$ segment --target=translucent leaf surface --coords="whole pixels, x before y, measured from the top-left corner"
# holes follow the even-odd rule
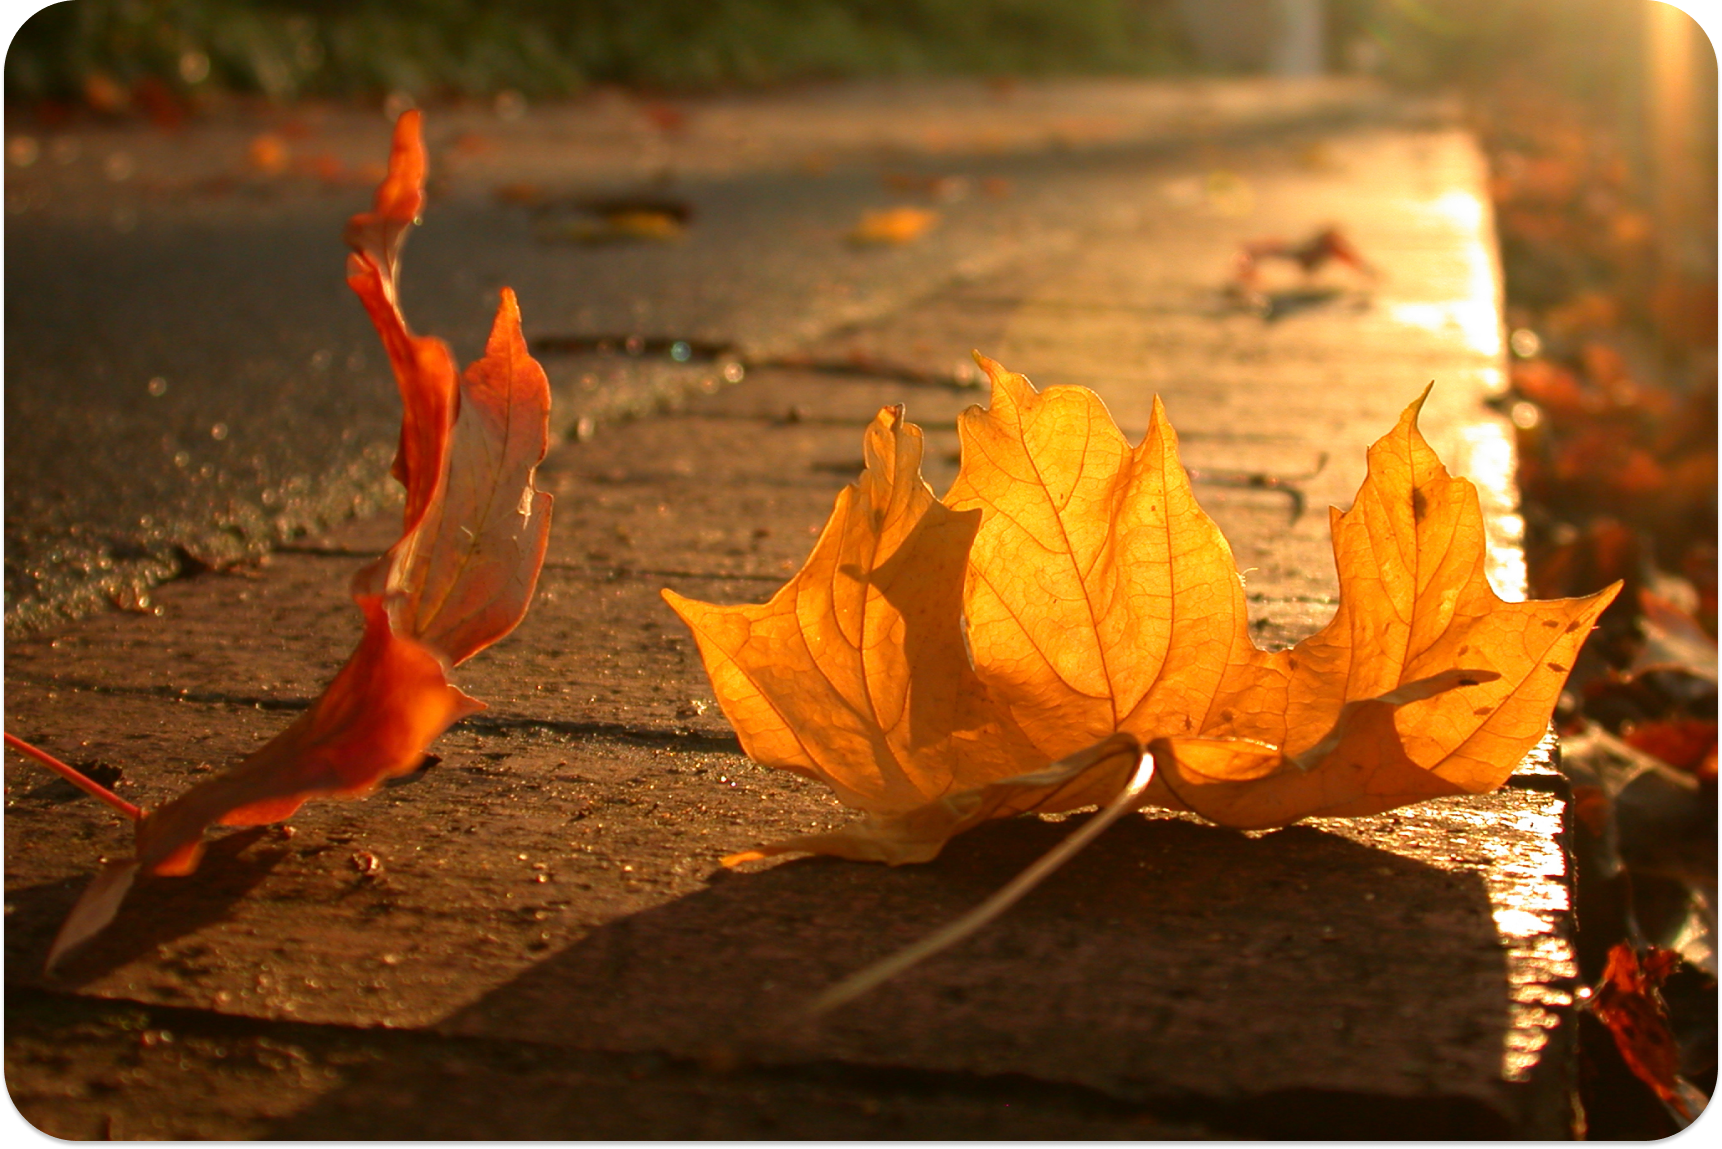
[[[833,513],[802,570],[765,605],[713,606],[665,591],[665,598],[692,630],[719,698],[750,756],[825,781],[849,804],[876,814],[893,814],[1015,773],[1036,754],[1008,717],[993,706],[965,651],[960,618],[965,563],[979,514],[953,511],[936,500],[921,478],[922,433],[903,421],[901,407],[882,409],[864,435],[866,473],[839,495]]]
[[[1369,453],[1368,475],[1351,510],[1331,517],[1342,600],[1330,624],[1289,651],[1263,652],[1251,642],[1244,592],[1224,536],[1196,503],[1159,402],[1144,442],[1132,449],[1092,391],[1070,386],[1039,393],[1024,379],[977,355],[992,382],[991,406],[962,414],[962,470],[944,501],[935,500],[919,476],[920,436],[896,408],[883,411],[867,433],[867,474],[843,494],[806,567],[764,606],[712,606],[665,594],[694,631],[717,697],[752,757],[819,778],[869,817],[846,828],[733,855],[729,862],[792,850],[898,862],[931,858],[949,836],[989,817],[1107,803],[1120,789],[1118,738],[1150,751],[1156,767],[1142,803],[1194,810],[1221,824],[1265,828],[1312,816],[1357,816],[1428,798],[1495,789],[1540,738],[1579,646],[1617,587],[1584,599],[1506,604],[1485,581],[1486,532],[1474,487],[1448,474],[1415,427],[1421,398]]]

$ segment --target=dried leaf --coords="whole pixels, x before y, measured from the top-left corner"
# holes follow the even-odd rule
[[[251,167],[266,175],[278,175],[286,170],[291,158],[290,146],[284,138],[274,133],[261,133],[252,138],[247,147],[247,160]]]
[[[959,418],[963,466],[945,502],[982,518],[969,558],[964,602],[968,639],[977,673],[1045,759],[1057,759],[1122,729],[1142,737],[1207,732],[1219,721],[1211,711],[1224,680],[1236,666],[1264,661],[1248,639],[1244,592],[1224,537],[1197,505],[1177,457],[1176,437],[1156,400],[1147,438],[1133,451],[1097,397],[1085,388],[1063,387],[1037,394],[1025,378],[982,360],[994,386],[990,408],[971,407]]]
[[[614,213],[605,220],[617,237],[647,240],[665,240],[683,238],[686,230],[684,221],[669,213],[646,209]]]
[[[1655,946],[1648,947],[1642,963],[1631,945],[1623,942],[1611,947],[1603,977],[1590,1002],[1591,1011],[1607,1026],[1625,1063],[1659,1098],[1689,1122],[1704,1105],[1704,1096],[1679,1076],[1679,1049],[1670,1030],[1667,1010],[1660,993],[1660,985],[1678,965],[1678,954]]]
[[[417,770],[428,746],[458,719],[484,708],[446,681],[444,658],[426,645],[396,633],[382,598],[366,597],[359,600],[367,624],[358,648],[310,710],[232,770],[200,783],[139,822],[137,857],[149,873],[181,876],[195,870],[205,828],[214,823],[235,826],[261,825],[289,818],[306,799],[319,796],[364,796],[387,779]]]
[[[1647,588],[1640,588],[1639,595],[1644,643],[1628,671],[1634,676],[1656,670],[1678,670],[1715,683],[1718,677],[1717,641],[1709,635],[1692,615],[1664,597]]]
[[[552,496],[533,487],[533,474],[548,445],[549,387],[544,371],[527,351],[514,294],[505,288],[484,357],[468,368],[460,383],[458,414],[443,446],[441,470],[418,519],[386,555],[355,578],[355,589],[389,596],[395,629],[422,641],[456,666],[512,630],[526,612],[548,542]]]
[[[939,220],[939,213],[931,210],[904,206],[889,209],[865,211],[855,228],[849,234],[850,243],[862,246],[883,245],[901,245],[915,241]]]
[[[1674,768],[1691,773],[1702,779],[1716,777],[1718,734],[1718,722],[1689,719],[1672,719],[1639,723],[1626,732],[1623,740],[1632,747],[1650,754]]]
[[[183,875],[195,870],[208,825],[257,826],[285,819],[310,797],[364,797],[386,780],[418,770],[431,743],[456,721],[484,707],[448,682],[449,669],[510,632],[527,612],[547,543],[552,497],[534,488],[533,473],[547,450],[549,394],[545,374],[527,352],[514,295],[505,288],[485,355],[456,382],[453,357],[441,341],[412,334],[399,311],[396,284],[400,247],[422,204],[425,160],[416,111],[398,120],[390,163],[371,212],[354,216],[348,227],[349,279],[384,341],[403,399],[402,431],[393,473],[407,491],[401,539],[353,578],[353,596],[365,620],[358,648],[309,711],[233,769],[199,784],[137,822],[137,858],[109,868],[85,891],[54,944],[49,963],[111,921],[134,874]]]
[[[641,209],[617,212],[596,220],[577,220],[557,222],[542,222],[535,227],[538,238],[545,241],[563,241],[595,246],[636,241],[659,242],[684,239],[688,231],[684,220],[666,212]]]
[[[1278,238],[1271,238],[1246,242],[1240,248],[1235,267],[1235,282],[1251,287],[1259,281],[1261,264],[1269,260],[1283,260],[1295,264],[1306,276],[1315,273],[1331,262],[1340,263],[1370,278],[1376,278],[1380,273],[1363,258],[1343,231],[1334,225],[1316,231],[1297,244]]]
[[[1262,652],[1250,640],[1243,588],[1224,537],[1196,503],[1159,403],[1144,442],[1131,449],[1094,393],[1072,386],[1037,392],[1024,378],[976,356],[993,383],[991,406],[961,416],[962,471],[943,502],[919,478],[920,435],[896,407],[883,410],[867,432],[867,473],[844,493],[805,568],[764,606],[701,604],[664,592],[695,634],[716,696],[752,757],[820,779],[869,817],[840,830],[733,855],[730,862],[795,850],[899,862],[932,858],[949,836],[986,818],[1108,803],[1123,784],[1119,769],[1066,770],[1084,751],[1123,736],[1151,752],[1157,770],[1141,801],[1191,811],[1239,828],[1282,825],[1308,816],[1365,815],[1431,797],[1496,789],[1541,736],[1579,644],[1614,592],[1546,603],[1503,603],[1486,583],[1483,520],[1474,487],[1448,475],[1415,427],[1420,399],[1369,453],[1369,474],[1351,511],[1332,517],[1342,599],[1333,621],[1290,651]]]
[[[919,475],[924,443],[920,429],[903,421],[901,408],[885,408],[864,435],[865,475],[839,495],[833,514],[801,572],[765,605],[715,606],[663,593],[697,637],[715,690],[749,755],[829,784],[845,803],[881,815],[897,813],[1019,772],[1035,753],[1014,725],[995,708],[966,655],[960,621],[965,559],[980,515],[954,512],[936,500]]]

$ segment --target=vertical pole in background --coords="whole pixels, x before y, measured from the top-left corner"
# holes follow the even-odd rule
[[[1177,8],[1186,32],[1203,65],[1225,71],[1292,77],[1317,76],[1325,71],[1326,0],[1177,0]]]
[[[1278,76],[1313,76],[1323,74],[1324,67],[1325,14],[1323,0],[1277,0],[1279,34],[1273,48],[1271,71]]]

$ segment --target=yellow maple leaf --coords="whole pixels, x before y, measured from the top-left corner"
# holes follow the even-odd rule
[[[866,432],[866,473],[844,492],[804,568],[765,605],[711,605],[663,592],[694,634],[717,697],[750,757],[821,780],[865,816],[852,825],[731,855],[726,864],[793,851],[899,863],[933,858],[952,835],[988,818],[1105,804],[1192,810],[1222,825],[1260,829],[1309,817],[1366,815],[1428,798],[1497,789],[1542,735],[1578,648],[1619,585],[1582,599],[1507,604],[1486,583],[1483,519],[1473,485],[1448,474],[1415,426],[1421,397],[1370,451],[1368,475],[1350,511],[1331,515],[1342,600],[1330,624],[1288,651],[1264,652],[1251,642],[1243,586],[1221,531],[1196,503],[1159,401],[1144,442],[1132,449],[1095,394],[1079,386],[1036,391],[1026,379],[976,355],[993,384],[990,404],[961,416],[962,469],[943,501],[921,479],[922,433],[896,408],[883,409]]]

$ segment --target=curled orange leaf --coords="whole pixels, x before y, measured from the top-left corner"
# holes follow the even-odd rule
[[[548,446],[549,391],[545,373],[527,352],[514,295],[505,288],[484,356],[457,379],[452,353],[440,340],[411,333],[399,308],[396,287],[400,248],[422,205],[426,165],[417,111],[397,120],[389,168],[370,212],[354,216],[348,227],[348,282],[366,308],[384,343],[403,401],[402,428],[393,473],[406,490],[402,535],[380,558],[357,573],[351,590],[365,622],[357,649],[308,712],[239,764],[136,820],[136,856],[107,866],[77,903],[50,950],[49,964],[108,924],[137,874],[184,875],[196,868],[209,825],[256,826],[285,819],[312,797],[363,797],[385,781],[418,770],[430,745],[454,722],[484,707],[448,681],[449,670],[513,630],[527,611],[547,545],[552,496],[535,489],[534,473]]]

